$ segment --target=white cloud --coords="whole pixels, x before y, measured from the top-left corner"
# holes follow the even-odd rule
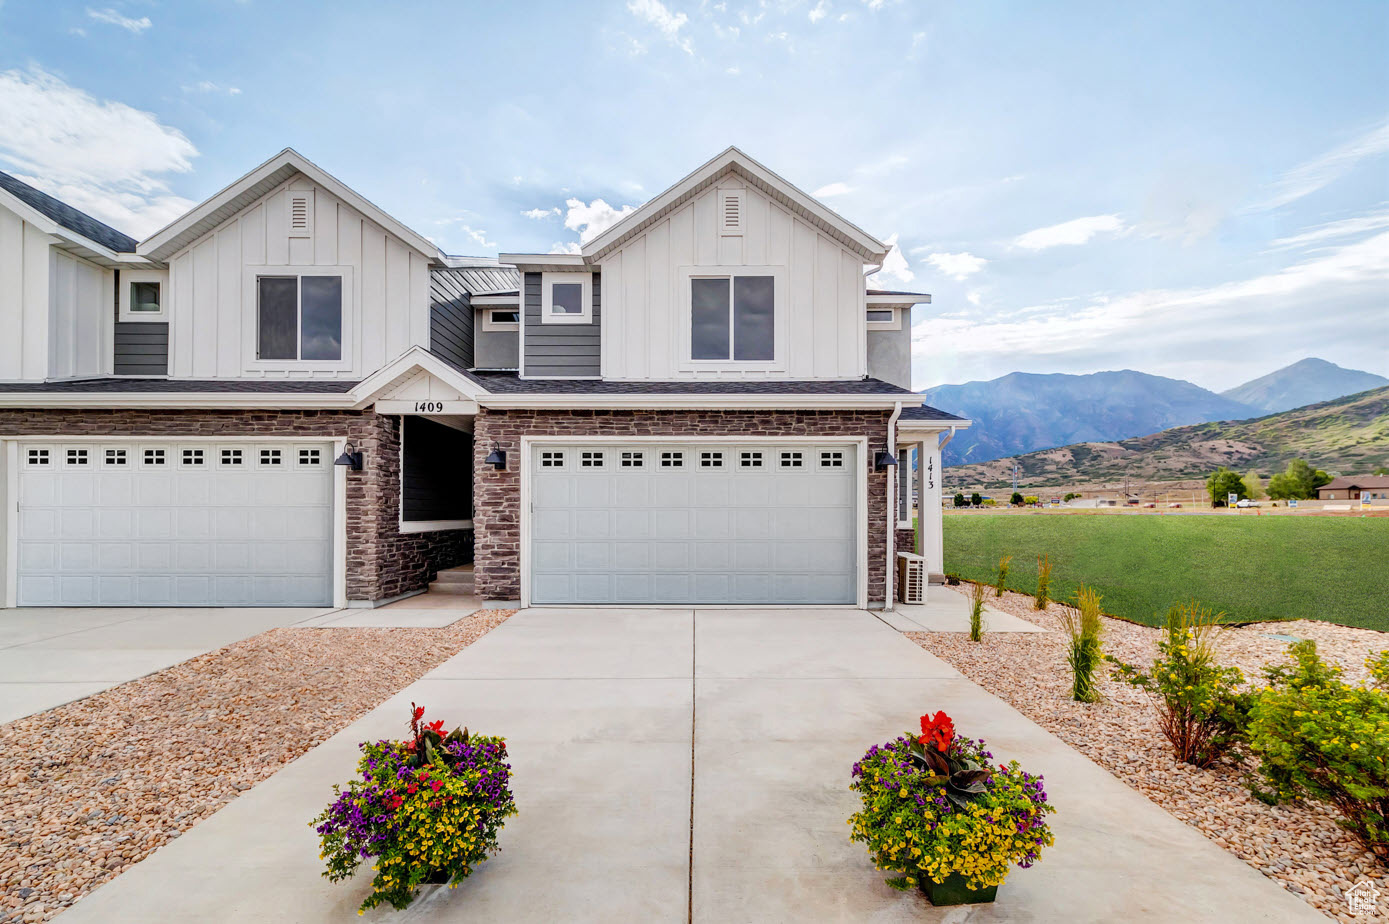
[[[834,182],[818,188],[814,191],[813,195],[818,198],[832,197],[847,194],[854,188],[842,182]]]
[[[582,252],[581,245],[576,242],[557,242],[553,244],[548,252],[554,254],[572,254],[576,255]]]
[[[235,96],[240,95],[242,91],[236,87],[223,87],[214,82],[204,80],[194,84],[188,85],[182,87],[183,92],[188,93],[200,93],[225,94],[229,96]]]
[[[110,8],[95,10],[87,7],[86,13],[89,18],[96,21],[117,26],[138,35],[152,26],[151,20],[147,17],[142,17],[135,19],[124,16]]]
[[[927,262],[946,275],[953,279],[960,281],[982,270],[988,261],[984,258],[973,255],[967,252],[955,253],[940,252],[942,253],[931,253],[927,258]]]
[[[883,8],[885,0],[862,0],[864,5],[871,10],[876,11]]]
[[[915,276],[901,248],[897,246],[899,236],[896,232],[882,240],[890,248],[880,270],[871,277],[872,281],[869,285],[880,286],[892,284],[909,284],[914,280]]]
[[[976,290],[967,291],[966,298],[969,303],[977,307],[982,304],[982,293]]]
[[[688,22],[688,17],[684,12],[674,13],[659,0],[629,0],[627,7],[628,11],[656,28],[670,41],[688,54],[694,54],[689,38],[681,38],[680,31]]]
[[[188,210],[195,203],[173,194],[160,175],[190,172],[198,150],[182,132],[161,123],[157,116],[114,101],[101,100],[40,69],[0,71],[0,160],[35,186],[137,238],[158,229]]]
[[[1056,246],[1085,244],[1098,233],[1123,233],[1127,228],[1119,216],[1111,214],[1085,217],[1027,232],[1016,239],[1016,245],[1025,249],[1037,251]]]
[[[541,220],[562,215],[562,210],[556,206],[550,209],[536,208],[521,211],[521,214],[525,217],[536,220]]]
[[[1329,222],[1306,230],[1297,234],[1275,240],[1270,246],[1274,250],[1304,247],[1385,228],[1389,228],[1389,208],[1375,213]]]
[[[618,210],[599,197],[588,204],[577,198],[566,200],[567,211],[565,215],[564,224],[566,228],[579,232],[581,242],[585,243],[616,223],[635,210],[635,206],[625,205]]]
[[[820,0],[817,4],[808,14],[809,21],[813,24],[818,22],[826,16],[828,12],[828,5],[827,0]]]
[[[1273,184],[1270,194],[1263,200],[1253,206],[1253,210],[1274,209],[1304,197],[1328,185],[1348,172],[1365,158],[1389,153],[1389,121],[1362,135],[1286,172]]]
[[[737,66],[730,66],[725,69],[725,73],[729,76],[738,76],[740,73],[740,68]]]

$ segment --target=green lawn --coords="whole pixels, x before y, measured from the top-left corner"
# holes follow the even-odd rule
[[[1068,600],[1082,581],[1101,590],[1105,613],[1157,625],[1171,603],[1194,598],[1240,622],[1305,618],[1389,631],[1389,518],[1304,518],[1288,516],[1020,515],[967,514],[944,517],[945,570],[965,578],[993,580],[998,559],[1003,554],[1013,555],[1008,588],[1029,593],[1035,591],[1037,555],[1048,554],[1054,563],[1051,598]]]

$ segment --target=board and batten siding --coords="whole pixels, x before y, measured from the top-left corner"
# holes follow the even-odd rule
[[[521,342],[524,352],[523,373],[526,378],[541,377],[567,378],[598,377],[601,373],[602,328],[601,273],[592,273],[592,322],[587,324],[543,324],[541,318],[542,296],[542,273],[526,272],[523,279],[524,330]]]
[[[434,270],[430,277],[431,302],[430,307],[430,330],[429,351],[458,368],[465,369],[472,367],[475,341],[474,314],[470,300],[470,294],[456,274],[447,270]]]
[[[866,374],[866,298],[862,259],[760,192],[732,178],[704,191],[599,262],[606,287],[603,322],[604,378],[616,380],[664,380],[716,378],[851,379]],[[681,325],[688,325],[689,292],[680,291],[681,267],[769,266],[784,267],[787,291],[777,296],[785,299],[784,371],[742,370],[734,368],[681,371]],[[721,234],[718,211],[719,190],[743,190],[743,233],[737,236]]]
[[[427,348],[430,342],[430,282],[429,259],[300,174],[185,248],[170,260],[170,370],[173,377],[212,378],[235,377],[300,377],[361,379],[416,344]],[[243,292],[249,271],[260,266],[272,275],[276,266],[350,267],[352,279],[344,284],[344,364],[338,369],[255,369],[255,292]],[[311,236],[290,237],[286,214],[290,194],[306,192],[311,195],[313,216]]]
[[[112,369],[112,341],[114,321],[114,272],[54,248],[49,248],[49,378],[65,378],[109,374]]]
[[[136,376],[164,376],[168,374],[168,356],[169,326],[167,322],[117,322],[115,326],[114,347],[114,374]]]

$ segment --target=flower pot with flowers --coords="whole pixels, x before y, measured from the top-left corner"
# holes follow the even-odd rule
[[[874,745],[853,768],[851,788],[861,796],[862,809],[849,819],[853,840],[866,844],[878,868],[901,874],[886,881],[896,889],[920,888],[935,906],[993,901],[1012,864],[1025,868],[1038,860],[1042,849],[1054,843],[1046,820],[1053,807],[1048,804],[1042,777],[1024,773],[1016,762],[996,765],[984,742],[956,735],[952,720],[942,711],[921,717],[921,737],[909,733],[883,745]]]
[[[424,708],[411,704],[410,739],[362,742],[358,776],[345,787],[335,786],[336,799],[312,823],[321,838],[321,858],[328,862],[324,876],[335,882],[351,877],[364,859],[375,858],[371,893],[361,905],[361,912],[386,902],[401,910],[413,901],[417,887],[430,883],[456,885],[498,848],[497,837],[506,819],[517,812],[510,788],[506,744],[503,738],[474,735],[461,728],[445,734],[443,720],[423,724]]]

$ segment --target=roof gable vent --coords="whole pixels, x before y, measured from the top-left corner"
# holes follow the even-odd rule
[[[308,191],[297,192],[293,191],[288,194],[287,217],[289,237],[311,237],[313,228],[313,212],[312,193]]]
[[[743,218],[744,208],[744,190],[721,190],[719,194],[719,210],[720,233],[725,236],[731,236],[742,235],[744,228]]]

